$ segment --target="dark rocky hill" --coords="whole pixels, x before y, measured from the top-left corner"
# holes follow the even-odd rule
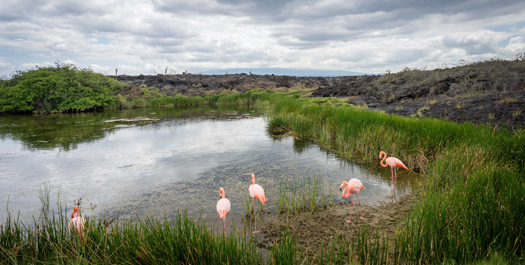
[[[332,77],[306,77],[242,74],[208,75],[187,74],[146,76],[111,76],[131,87],[121,93],[132,96],[141,96],[141,87],[157,87],[161,93],[172,96],[178,94],[190,96],[201,96],[212,93],[231,92],[235,91],[241,93],[258,88],[288,91],[293,90],[308,92],[315,97],[335,97],[344,98],[348,103],[358,105],[366,108],[405,116],[434,117],[459,122],[487,123],[512,128],[523,128],[525,119],[525,60],[521,58],[514,61],[493,60],[450,68],[425,71],[407,69],[396,74]]]

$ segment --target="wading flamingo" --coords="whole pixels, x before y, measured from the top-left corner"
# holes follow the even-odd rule
[[[225,227],[226,217],[229,212],[231,207],[231,203],[230,202],[225,196],[225,192],[223,188],[221,187],[219,190],[220,198],[218,202],[217,203],[216,208],[219,215],[219,219],[222,220],[223,220],[223,232],[225,231]]]
[[[71,214],[71,218],[72,218],[69,222],[68,226],[68,230],[71,231],[72,228],[75,228],[78,234],[82,235],[82,237],[84,233],[83,233],[85,221],[86,220],[82,217],[80,215],[79,207],[75,206],[73,209],[73,213]],[[76,212],[78,216],[74,217],[74,216]]]
[[[397,158],[393,157],[387,157],[386,153],[384,151],[380,151],[379,155],[379,159],[382,159],[380,163],[382,165],[381,166],[385,167],[390,166],[391,168],[392,177],[392,181],[394,181],[394,175],[396,180],[397,178],[397,174],[396,169],[397,167],[401,167],[408,170],[408,168],[404,165],[402,161]],[[386,158],[386,163],[385,161]]]
[[[353,204],[353,194],[356,194],[358,199],[361,216],[360,219],[364,221],[364,219],[360,206],[359,192],[365,188],[360,180],[356,179],[357,178],[352,178],[349,182],[343,181],[340,187],[341,192],[342,190],[342,196],[345,198],[349,198],[347,197],[351,196],[351,207],[350,216],[349,220],[345,221],[348,223],[352,223],[351,219]]]
[[[255,183],[254,174],[251,174],[251,183],[252,183],[249,188],[249,193],[253,200],[254,212],[255,225],[253,233],[259,233],[256,228],[256,214],[255,199],[259,199],[261,203],[262,205],[263,203],[268,201],[265,196],[263,188],[259,185]]]

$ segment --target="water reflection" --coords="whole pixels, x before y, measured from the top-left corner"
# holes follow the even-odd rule
[[[240,219],[244,201],[249,199],[248,190],[251,172],[255,174],[258,183],[265,188],[269,202],[264,208],[271,211],[277,208],[279,184],[284,179],[292,181],[314,176],[323,180],[327,191],[333,193],[336,201],[342,201],[339,190],[340,182],[355,177],[361,179],[367,190],[359,195],[364,204],[373,205],[397,198],[408,192],[415,181],[415,176],[408,173],[399,173],[394,196],[390,184],[390,169],[385,170],[376,163],[366,163],[358,158],[349,161],[340,157],[337,152],[321,149],[313,142],[290,137],[275,139],[266,132],[267,121],[254,110],[240,109],[212,109],[187,109],[131,110],[119,112],[38,116],[0,116],[0,171],[4,172],[0,177],[0,205],[7,205],[9,200],[9,209],[15,214],[20,211],[21,220],[32,220],[31,215],[38,215],[40,204],[38,198],[39,188],[45,183],[61,196],[59,200],[71,206],[76,199],[83,198],[83,202],[97,204],[96,209],[83,211],[83,215],[129,218],[135,215],[174,216],[178,211],[187,209],[191,216],[200,217],[208,223],[220,225],[215,209],[218,187],[224,187],[232,205],[232,212],[228,217],[230,225]],[[6,211],[0,211],[0,223],[6,219]]]
[[[215,108],[195,108],[190,111],[185,108],[175,108],[171,109],[143,109],[86,113],[59,114],[49,115],[0,115],[0,139],[10,139],[20,141],[23,145],[24,150],[34,151],[47,150],[58,148],[62,151],[68,151],[76,149],[79,145],[101,140],[116,129],[127,127],[141,126],[165,120],[177,119],[177,123],[182,120],[217,119],[224,119],[241,118],[246,109],[240,108],[219,109]],[[255,109],[250,111],[254,113]]]

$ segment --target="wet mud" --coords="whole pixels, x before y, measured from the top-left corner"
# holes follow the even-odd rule
[[[318,254],[322,245],[324,249],[330,246],[336,237],[350,243],[352,239],[352,237],[364,229],[370,233],[375,233],[378,229],[379,232],[388,234],[388,238],[393,240],[396,226],[404,221],[409,212],[410,208],[413,204],[414,195],[408,194],[393,202],[383,203],[377,206],[370,206],[365,203],[361,202],[361,208],[364,219],[360,220],[359,206],[356,202],[353,207],[351,224],[346,222],[350,216],[351,202],[335,204],[318,211],[312,213],[308,212],[302,212],[297,215],[292,215],[288,216],[280,215],[266,216],[261,226],[261,235],[258,239],[258,247],[270,249],[275,244],[280,242],[282,234],[287,231],[296,238],[298,249],[306,256],[310,256]]]

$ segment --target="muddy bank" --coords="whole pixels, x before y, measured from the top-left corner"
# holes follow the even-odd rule
[[[368,206],[366,202],[362,202],[361,209],[363,214],[364,220],[360,220],[359,207],[356,202],[353,207],[352,216],[352,223],[345,222],[350,216],[351,202],[332,205],[323,210],[317,211],[311,214],[308,212],[302,212],[296,216],[270,218],[261,225],[261,229],[262,237],[259,238],[258,247],[269,248],[280,241],[282,232],[288,230],[291,235],[295,236],[299,250],[306,256],[316,255],[319,251],[322,244],[325,249],[332,243],[332,241],[336,236],[350,243],[352,238],[356,233],[365,229],[371,233],[375,233],[378,228],[381,234],[384,232],[388,234],[388,238],[394,239],[396,225],[402,223],[406,217],[413,202],[414,195],[408,194],[394,202],[383,203],[379,206]]]

